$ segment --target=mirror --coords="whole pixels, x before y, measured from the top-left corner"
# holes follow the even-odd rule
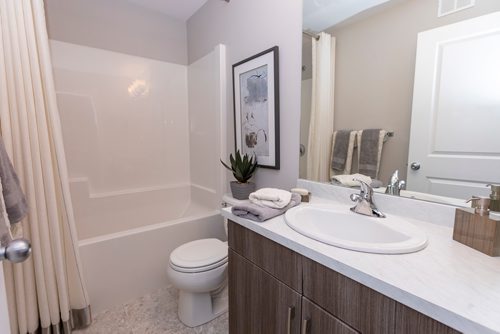
[[[399,195],[463,206],[464,200],[474,195],[489,196],[488,183],[500,183],[500,15],[500,0],[304,0],[302,72],[302,94],[300,178],[330,182],[330,176],[333,131],[343,130],[386,129],[376,177],[383,185],[375,191],[384,192],[394,172],[399,170],[399,179],[407,181],[407,187]],[[352,154],[351,175],[358,171],[357,146]],[[319,37],[331,38],[329,46],[320,45]],[[329,49],[331,66],[325,66],[325,54]],[[333,127],[324,130],[325,125],[333,114]],[[354,145],[364,145],[355,138]],[[330,80],[324,79],[325,73],[331,76]],[[326,97],[331,90],[331,101]]]

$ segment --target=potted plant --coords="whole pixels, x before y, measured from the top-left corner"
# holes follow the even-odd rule
[[[220,160],[224,167],[231,171],[233,175],[237,181],[231,181],[230,186],[233,197],[237,199],[242,200],[248,199],[250,193],[255,192],[255,183],[249,181],[255,171],[257,167],[257,160],[255,156],[251,157],[246,153],[242,156],[238,150],[237,150],[234,157],[230,154],[230,166]]]

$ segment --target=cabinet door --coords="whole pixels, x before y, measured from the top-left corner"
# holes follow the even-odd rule
[[[303,270],[304,296],[313,301],[318,305],[353,328],[363,333],[378,334],[390,334],[394,333],[395,315],[395,301],[357,282],[307,258],[303,258]]]
[[[332,315],[328,313],[308,300],[307,298],[303,298],[302,305],[302,317],[301,334],[355,334],[359,333]]]
[[[300,329],[301,301],[301,296],[293,290],[230,249],[229,254],[229,330],[230,334],[298,334]]]
[[[404,304],[397,303],[396,308],[396,333],[415,334],[459,334],[460,332],[453,329],[417,311],[403,305]]]
[[[250,261],[293,289],[298,292],[302,292],[302,278],[301,255],[269,239],[233,222],[229,221],[228,226],[228,236],[229,246],[237,253]]]

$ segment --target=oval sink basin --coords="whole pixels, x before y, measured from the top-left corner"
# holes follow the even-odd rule
[[[306,205],[293,208],[285,213],[286,224],[299,233],[316,240],[331,245],[351,250],[373,253],[390,254],[399,254],[415,252],[425,248],[427,244],[427,236],[414,225],[399,217],[374,218],[354,213],[348,209],[344,212],[326,205]]]

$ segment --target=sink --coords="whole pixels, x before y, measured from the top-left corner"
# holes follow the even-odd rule
[[[386,254],[401,254],[415,252],[425,248],[427,244],[427,236],[416,226],[400,217],[390,215],[385,218],[368,217],[351,212],[348,208],[342,210],[326,205],[301,205],[286,211],[285,220],[288,225],[297,232],[315,240],[338,247],[362,252]]]

